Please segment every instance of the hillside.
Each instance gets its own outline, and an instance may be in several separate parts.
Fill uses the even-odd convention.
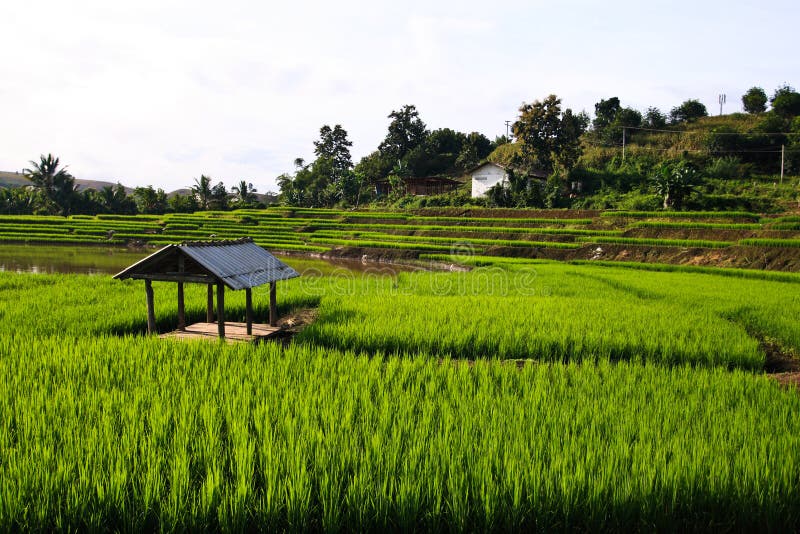
[[[30,183],[20,172],[12,172],[0,171],[0,187],[20,187],[30,185]],[[111,182],[96,180],[92,180],[76,179],[75,182],[79,191],[87,189],[92,189],[99,190],[107,186],[115,186],[116,182]],[[126,186],[125,188],[128,193],[132,193],[133,189]]]

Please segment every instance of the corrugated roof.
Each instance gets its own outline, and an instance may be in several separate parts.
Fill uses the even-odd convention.
[[[229,287],[235,290],[256,287],[270,282],[290,279],[300,276],[296,271],[256,244],[249,237],[240,240],[230,241],[190,242],[166,247],[117,274],[114,278],[124,279],[136,274],[148,272],[148,264],[170,253],[184,254],[195,261],[210,274],[219,279]]]

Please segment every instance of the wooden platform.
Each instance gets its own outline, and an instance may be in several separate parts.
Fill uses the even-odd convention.
[[[252,335],[247,335],[246,323],[240,322],[225,322],[225,340],[230,341],[254,341],[268,338],[281,330],[281,327],[272,327],[268,325],[254,323],[252,326]],[[216,322],[212,323],[203,322],[205,323],[197,323],[187,326],[185,331],[177,330],[160,335],[161,338],[182,339],[195,339],[218,340],[218,326]]]

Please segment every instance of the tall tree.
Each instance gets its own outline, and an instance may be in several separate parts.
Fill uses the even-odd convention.
[[[212,188],[211,183],[212,179],[208,176],[202,174],[199,178],[195,179],[195,183],[191,188],[200,208],[204,210],[208,210],[212,197]]]
[[[513,126],[514,135],[521,144],[520,164],[530,169],[537,167],[548,172],[553,172],[558,164],[568,171],[572,168],[581,152],[579,139],[588,124],[588,118],[583,113],[575,115],[568,108],[562,115],[561,100],[555,95],[550,95],[542,101],[536,101],[531,104],[524,103],[520,108],[520,116]]]
[[[602,99],[597,103],[595,105],[595,117],[592,122],[592,126],[595,131],[600,131],[612,123],[616,117],[621,107],[620,101],[618,97],[612,97],[608,99]]]
[[[743,110],[748,113],[755,114],[762,113],[766,111],[767,96],[763,88],[754,86],[747,91],[742,97]]]
[[[44,196],[53,206],[50,210],[69,216],[76,192],[75,179],[66,169],[66,167],[60,168],[59,158],[54,158],[50,153],[46,156],[41,155],[39,162],[30,161],[31,167],[23,170],[24,175]]]
[[[347,131],[343,129],[341,125],[337,124],[332,128],[327,125],[323,125],[320,129],[320,140],[314,141],[315,151],[315,155],[319,158],[326,158],[331,160],[333,167],[340,170],[346,170],[352,168],[353,165],[349,148],[353,145],[349,139]]]
[[[391,120],[386,137],[379,147],[380,152],[396,161],[402,158],[424,141],[428,134],[425,123],[420,119],[418,111],[414,105],[404,105],[399,111],[393,110],[388,116]]]

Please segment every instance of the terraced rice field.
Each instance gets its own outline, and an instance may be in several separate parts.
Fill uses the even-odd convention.
[[[315,318],[287,343],[238,344],[167,340],[148,336],[143,285],[102,275],[0,273],[0,531],[174,531],[576,530],[581,531],[797,531],[800,527],[800,389],[793,383],[800,369],[800,273],[593,260],[553,261],[496,254],[542,247],[597,247],[600,239],[657,239],[625,234],[652,230],[641,223],[674,224],[748,225],[685,230],[773,235],[792,221],[707,218],[578,217],[495,217],[291,210],[144,217],[5,218],[0,224],[6,234],[63,242],[72,237],[154,244],[249,235],[269,248],[318,252],[340,247],[368,250],[362,243],[399,246],[421,260],[458,261],[475,268],[469,272],[411,271],[389,275],[377,264],[360,272],[315,267],[309,259],[287,258],[309,275],[279,284],[279,314]],[[174,329],[177,319],[175,284],[154,282],[156,327],[160,333]],[[187,322],[205,320],[206,287],[189,284],[186,289]],[[244,321],[244,294],[229,291],[225,299],[228,321]],[[268,296],[255,291],[255,320],[268,316]],[[774,374],[779,363],[795,373]]]
[[[462,255],[559,257],[557,251],[575,251],[571,259],[583,259],[597,245],[619,245],[634,250],[655,247],[678,249],[709,249],[746,248],[775,249],[797,248],[800,237],[800,228],[793,217],[763,219],[754,214],[742,212],[604,212],[588,218],[565,211],[541,212],[548,216],[531,216],[526,212],[504,211],[518,216],[495,217],[490,210],[459,216],[430,213],[423,210],[414,213],[364,211],[360,212],[319,209],[272,208],[267,210],[247,210],[154,216],[127,216],[111,215],[62,217],[0,216],[0,242],[161,245],[185,241],[249,237],[269,249],[305,253],[326,253],[332,251],[402,251],[407,254],[445,254],[454,251]]]

